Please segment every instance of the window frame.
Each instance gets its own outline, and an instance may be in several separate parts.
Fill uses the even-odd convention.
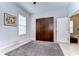
[[[24,34],[19,34],[19,26],[23,26],[21,25],[19,25],[19,20],[20,22],[19,17],[19,15],[25,17],[27,20],[27,17],[22,14],[18,14],[18,34],[19,36],[26,35],[27,34],[26,30]],[[26,25],[25,26],[26,28]]]
[[[73,21],[71,19],[70,21],[70,33],[74,33],[73,25]],[[71,24],[72,21],[72,26]],[[72,32],[71,30],[72,27]]]

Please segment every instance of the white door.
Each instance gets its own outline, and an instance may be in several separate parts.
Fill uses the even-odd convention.
[[[57,42],[69,42],[69,19],[65,17],[66,18],[58,18],[57,21]]]

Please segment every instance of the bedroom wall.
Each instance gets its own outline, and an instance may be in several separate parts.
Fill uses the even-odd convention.
[[[31,27],[31,14],[28,12],[24,10],[18,6],[14,3],[9,2],[11,3],[7,2],[6,3],[4,2],[5,3],[1,2],[0,5],[0,49],[6,47],[11,44],[15,44],[20,42],[18,41],[23,41],[23,40],[27,41],[31,40],[28,38],[30,38],[30,34],[31,30],[30,31]],[[4,13],[7,13],[13,15],[17,18],[16,21],[17,19],[17,25],[18,25],[18,14],[22,14],[22,15],[26,16],[27,20],[26,18],[26,22],[27,24],[26,23],[27,27],[26,26],[27,30],[26,31],[27,33],[28,34],[19,36],[18,33],[18,26],[14,27],[12,26],[5,26],[4,23]]]
[[[54,17],[54,41],[57,42],[57,35],[56,30],[57,30],[56,26],[57,18],[68,17],[68,15],[67,8],[62,9],[60,8],[59,10],[55,10],[46,12],[47,13],[34,14],[32,15],[31,28],[31,36],[35,41],[36,39],[36,18],[40,18],[49,17]]]

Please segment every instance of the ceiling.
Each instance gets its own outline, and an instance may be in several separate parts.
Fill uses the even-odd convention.
[[[16,4],[27,11],[33,14],[46,12],[54,10],[59,10],[68,8],[70,4],[70,2],[38,2],[35,4],[32,3],[34,2],[17,2]]]

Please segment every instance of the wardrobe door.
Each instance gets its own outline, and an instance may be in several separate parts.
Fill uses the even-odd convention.
[[[53,31],[54,27],[53,29],[53,17],[49,17],[51,18],[44,18],[36,19],[36,40],[48,41],[52,41],[53,43],[54,34],[53,36],[54,32],[53,34],[54,29]]]

